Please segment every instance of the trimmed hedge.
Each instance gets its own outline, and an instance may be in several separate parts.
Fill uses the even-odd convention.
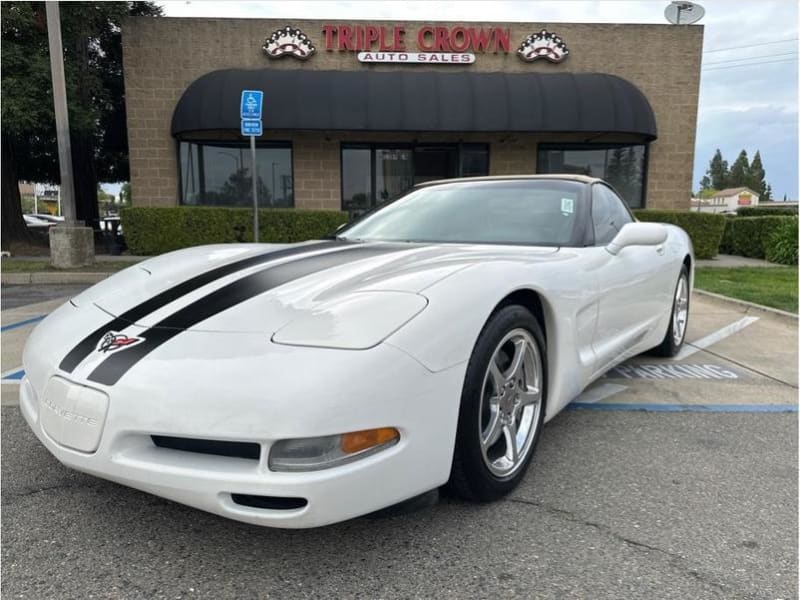
[[[691,239],[694,248],[695,258],[700,259],[710,259],[717,255],[727,219],[720,214],[671,210],[644,209],[634,211],[635,216],[641,221],[666,223],[676,225],[684,229]]]
[[[733,234],[734,224],[736,217],[735,215],[726,215],[726,220],[725,227],[718,251],[723,254],[733,254],[734,248]]]
[[[736,209],[737,216],[744,217],[771,216],[794,216],[798,215],[798,206],[788,207],[767,207],[755,206],[753,207],[743,207]]]
[[[253,241],[253,210],[244,208],[200,207],[179,206],[175,207],[130,207],[121,209],[121,219],[126,243],[131,253],[137,255],[155,255],[187,247],[209,244]],[[260,242],[271,243],[289,243],[321,238],[334,232],[338,226],[348,221],[348,213],[339,211],[296,209],[259,209]]]
[[[768,237],[783,223],[787,221],[794,221],[793,217],[783,216],[767,216],[765,217],[738,217],[732,220],[732,235],[733,244],[732,253],[737,255],[754,258],[765,258],[766,252],[765,248]]]
[[[765,255],[766,259],[772,262],[789,265],[798,265],[798,217],[789,217],[783,219],[767,237],[765,245]]]

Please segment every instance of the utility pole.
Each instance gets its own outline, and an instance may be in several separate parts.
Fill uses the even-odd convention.
[[[59,2],[55,1],[45,2],[56,126],[60,173],[60,202],[62,213],[65,218],[64,223],[49,229],[51,263],[54,267],[66,269],[89,265],[94,262],[94,243],[92,230],[76,220],[76,213],[66,92],[60,19]]]
[[[63,49],[60,24],[59,2],[45,2],[51,67],[52,80],[60,172],[63,213],[66,223],[74,224],[76,220],[71,152],[63,57]]]

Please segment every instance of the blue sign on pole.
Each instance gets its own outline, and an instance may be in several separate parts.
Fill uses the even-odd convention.
[[[240,114],[242,120],[260,120],[262,116],[263,91],[259,90],[243,90],[241,95]]]
[[[241,122],[241,136],[261,136],[263,132],[262,131],[262,123],[260,120],[250,119],[243,119]]]

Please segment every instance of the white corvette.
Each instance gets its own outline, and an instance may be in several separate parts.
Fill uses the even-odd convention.
[[[26,345],[20,403],[25,419],[46,448],[67,466],[220,515],[255,524],[282,527],[317,527],[365,514],[447,484],[462,497],[487,502],[511,491],[524,477],[542,427],[592,381],[626,358],[650,349],[672,356],[682,344],[686,328],[694,260],[689,236],[674,226],[636,222],[614,191],[600,180],[577,176],[530,176],[457,180],[426,184],[341,230],[335,240],[289,245],[219,245],[185,249],[142,262],[92,287],[52,313],[33,332]]]

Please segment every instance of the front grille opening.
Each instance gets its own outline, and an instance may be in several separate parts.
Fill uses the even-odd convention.
[[[158,435],[152,435],[151,438],[154,444],[158,447],[189,452],[221,456],[259,460],[261,448],[259,443],[211,440],[203,439],[177,437]]]
[[[231,494],[233,502],[237,504],[254,508],[277,510],[290,510],[302,508],[306,506],[308,502],[305,498],[291,497],[280,497],[242,494],[235,494]]]

